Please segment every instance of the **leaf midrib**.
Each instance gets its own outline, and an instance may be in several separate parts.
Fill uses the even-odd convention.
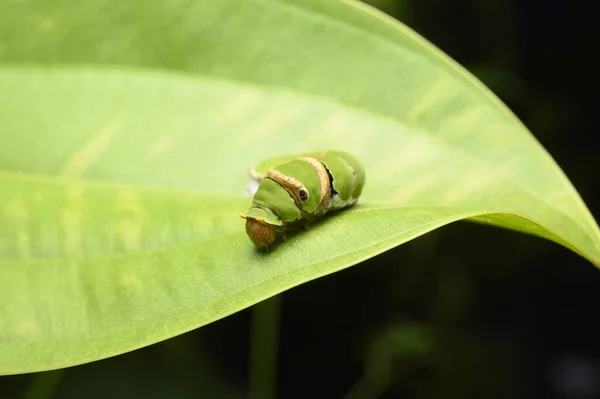
[[[31,263],[58,262],[108,261],[138,256],[142,254],[154,254],[171,251],[177,248],[184,248],[198,246],[198,244],[231,236],[244,236],[243,230],[232,233],[220,233],[209,236],[191,240],[181,241],[158,247],[122,253],[105,254],[82,257],[64,257],[30,258],[24,260],[20,258],[1,258],[0,263],[11,264],[26,262]],[[442,220],[449,220],[446,224],[464,219],[484,217],[490,215],[500,215],[517,217],[534,224],[565,243],[595,264],[600,265],[600,259],[592,255],[586,250],[574,244],[536,220],[516,212],[497,210],[461,210],[458,216],[447,217],[423,224],[397,234],[372,245],[378,245],[385,241],[389,241],[396,237],[416,230],[423,229],[423,235],[430,230],[424,227]],[[373,204],[361,204],[361,206],[354,209],[349,209],[344,212],[349,213],[375,212],[383,210],[412,209],[416,209],[420,211],[436,209],[447,209],[457,212],[458,208],[450,207],[424,206],[415,206],[405,207],[401,205]],[[402,244],[402,242],[392,244],[392,247]],[[366,259],[378,254],[380,252],[369,255]],[[372,246],[368,246],[358,250],[365,250]],[[325,259],[335,259],[337,256]],[[342,256],[347,253],[338,255]]]

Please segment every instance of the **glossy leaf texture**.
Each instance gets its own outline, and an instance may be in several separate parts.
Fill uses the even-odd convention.
[[[66,367],[105,358],[161,341],[224,317],[292,287],[345,268],[454,221],[467,219],[541,236],[565,246],[600,266],[600,236],[597,224],[570,182],[533,136],[497,98],[467,72],[411,30],[360,3],[310,0],[128,1],[2,1],[0,11],[0,375]],[[246,236],[240,215],[251,203],[244,195],[248,167],[273,157],[331,148],[350,152],[364,163],[368,179],[358,206],[332,216],[266,254],[258,253]]]

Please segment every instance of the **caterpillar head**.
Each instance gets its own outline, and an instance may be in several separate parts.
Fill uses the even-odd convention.
[[[251,218],[246,218],[246,231],[249,237],[254,244],[259,248],[267,248],[274,242],[277,237],[277,230],[272,226],[264,223],[258,220]]]
[[[278,217],[269,209],[254,206],[250,210],[247,215],[239,215],[246,220],[246,231],[249,237],[256,247],[263,249],[263,248],[267,248],[275,241],[283,223],[279,217]]]

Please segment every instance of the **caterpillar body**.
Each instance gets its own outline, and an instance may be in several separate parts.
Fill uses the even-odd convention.
[[[249,195],[253,195],[253,201],[247,213],[240,216],[246,220],[246,232],[253,243],[259,248],[268,248],[280,236],[284,237],[287,230],[308,226],[310,221],[329,212],[352,206],[356,203],[362,191],[365,181],[365,173],[362,164],[351,154],[339,151],[328,150],[320,152],[290,157],[283,157],[270,162],[265,174],[261,174],[251,168],[248,186]]]

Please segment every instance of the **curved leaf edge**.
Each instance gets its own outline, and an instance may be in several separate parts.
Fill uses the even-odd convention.
[[[554,158],[538,139],[528,128],[522,120],[489,88],[480,80],[466,68],[455,60],[416,31],[407,25],[369,4],[356,0],[344,0],[344,3],[374,17],[390,27],[409,36],[415,44],[427,51],[421,52],[434,62],[444,63],[466,83],[476,89],[495,105],[498,109],[520,126],[523,132],[530,136],[536,145],[555,166],[555,171],[560,179],[564,188],[576,202],[578,209],[594,223],[595,238],[600,242],[600,229],[587,205],[566,174],[558,164]],[[384,37],[378,36],[383,40],[388,40],[393,45],[393,41],[389,40]]]

